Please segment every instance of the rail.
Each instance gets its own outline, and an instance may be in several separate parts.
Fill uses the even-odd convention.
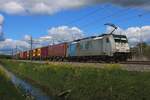
[[[150,61],[127,61],[125,62],[120,62],[120,64],[132,64],[145,65],[150,65]]]

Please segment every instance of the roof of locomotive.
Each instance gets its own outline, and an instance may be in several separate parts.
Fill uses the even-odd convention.
[[[102,37],[110,35],[111,34],[104,34],[97,36],[93,36],[80,39],[78,39],[71,42],[78,42],[82,40],[91,39]]]
[[[100,40],[100,36],[102,38],[105,36],[113,35],[115,37],[122,38],[126,38],[126,36],[124,35],[111,34],[104,34],[97,36],[93,36],[80,39],[78,39],[71,42],[78,42],[82,40],[90,39],[99,38]]]
[[[126,35],[121,35],[113,34],[114,37],[121,38],[127,38]]]

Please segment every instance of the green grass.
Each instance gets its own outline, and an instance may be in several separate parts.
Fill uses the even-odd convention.
[[[20,91],[14,86],[13,85],[10,81],[9,79],[1,69],[0,70],[0,100],[25,100],[25,99],[22,95]]]
[[[67,90],[71,90],[71,92],[69,96],[68,97],[69,100],[150,100],[150,72],[142,72],[130,71],[121,70],[120,65],[115,64],[111,65],[112,64],[104,65],[107,68],[101,69],[97,68],[87,65],[87,67],[79,67],[74,65],[68,64],[62,64],[56,63],[52,64],[43,64],[27,63],[5,60],[1,60],[2,64],[8,69],[22,77],[28,79],[30,79],[39,85],[43,87],[44,87],[48,94],[55,97],[60,93]]]

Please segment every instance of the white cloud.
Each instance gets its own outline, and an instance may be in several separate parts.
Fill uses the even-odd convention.
[[[84,35],[83,31],[76,27],[63,26],[59,26],[57,27],[53,27],[48,30],[48,35],[46,35],[36,39],[34,37],[33,39],[33,43],[37,43],[33,45],[33,48],[44,46],[49,45],[55,43],[55,44],[65,42],[71,41],[85,37],[84,36]],[[25,35],[24,37],[24,41],[29,41],[30,39],[30,35]]]
[[[10,14],[17,14],[24,13],[25,12],[25,8],[20,4],[19,3],[14,1],[9,1],[11,2],[4,3],[1,7],[2,11],[3,11]]]
[[[31,40],[31,36],[26,34],[24,37],[25,42],[26,41]]]
[[[145,42],[150,42],[150,26],[144,26],[142,27],[132,27],[127,29],[126,32],[127,35],[131,41],[132,42],[140,42],[140,39],[143,39],[141,40]],[[140,37],[141,37],[142,38],[140,38]]]
[[[48,30],[48,34],[51,38],[52,39],[57,42],[61,42],[70,41],[82,38],[84,35],[83,31],[76,27],[61,26],[57,27],[54,27]]]
[[[49,6],[46,4],[42,2],[43,3],[38,3],[34,5],[31,9],[31,13],[40,14],[40,13],[43,14],[49,14],[53,13],[53,11],[50,6]]]
[[[16,45],[18,47],[18,51],[22,51],[28,49],[29,49],[30,45],[30,44],[24,41],[18,40],[9,39],[5,39],[5,40],[0,42],[0,53],[7,54],[9,53],[7,52],[11,53],[11,50],[16,48]],[[1,51],[1,50],[5,50],[6,51]],[[8,52],[8,50],[9,50],[9,51]]]
[[[14,51],[17,45],[18,51],[22,51],[26,50],[30,48],[30,44],[26,41],[25,40],[27,40],[29,38],[28,35],[25,35],[24,38],[24,40],[16,40],[10,39],[8,38],[4,40],[0,41],[0,53],[5,54],[11,54],[12,52],[12,48]],[[16,53],[16,51],[13,52]]]
[[[111,3],[118,5],[132,7],[139,7],[147,9],[150,9],[149,4],[150,6],[150,1],[148,0],[120,0],[116,2],[116,0],[1,0],[0,3],[0,11],[2,11],[6,13],[13,14],[23,14],[21,13],[30,14],[52,14],[58,12],[62,10],[69,9],[77,8],[88,5],[96,4]]]
[[[141,40],[144,42],[150,43],[150,26],[143,26],[141,27],[131,27],[127,29],[125,29],[125,30],[120,28],[114,33],[117,34],[123,34],[127,35],[129,42],[131,45],[134,45],[140,42],[141,42]],[[108,26],[107,31],[108,33],[113,29],[109,27]]]
[[[0,3],[1,7],[0,5],[0,11],[2,11],[9,14],[52,14],[62,10],[67,9],[79,7],[86,4],[85,0],[24,0],[26,1],[22,0],[1,0]]]

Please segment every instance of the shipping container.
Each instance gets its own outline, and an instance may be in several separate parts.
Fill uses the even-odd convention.
[[[29,50],[28,52],[27,50],[27,58],[28,60],[32,58],[29,57],[33,57],[33,50]]]
[[[51,57],[66,57],[67,45],[67,43],[63,43],[61,44],[60,44],[49,46],[48,51],[48,56]]]
[[[32,52],[33,51],[29,50],[27,52],[27,59],[29,60],[30,59],[30,55],[32,55]]]
[[[33,58],[36,57],[36,49],[33,49],[32,56]]]
[[[77,51],[76,53],[77,47],[77,42],[70,42],[72,43],[68,43],[67,53],[67,57],[76,57],[77,55]]]
[[[30,51],[27,51],[27,59],[30,59]]]
[[[37,48],[36,51],[36,55],[37,57],[41,57],[41,48]]]
[[[20,52],[19,54],[19,58],[22,59],[23,59],[23,52]]]
[[[41,57],[41,48],[35,48],[37,49],[33,49],[32,58],[36,60],[36,59],[40,59]]]
[[[23,58],[24,60],[27,59],[27,51],[24,51],[23,54]]]
[[[26,53],[24,52],[20,52],[19,55],[20,59],[25,59],[26,57]]]
[[[46,59],[48,56],[48,46],[44,47],[42,47],[41,50],[41,57],[42,59]]]

